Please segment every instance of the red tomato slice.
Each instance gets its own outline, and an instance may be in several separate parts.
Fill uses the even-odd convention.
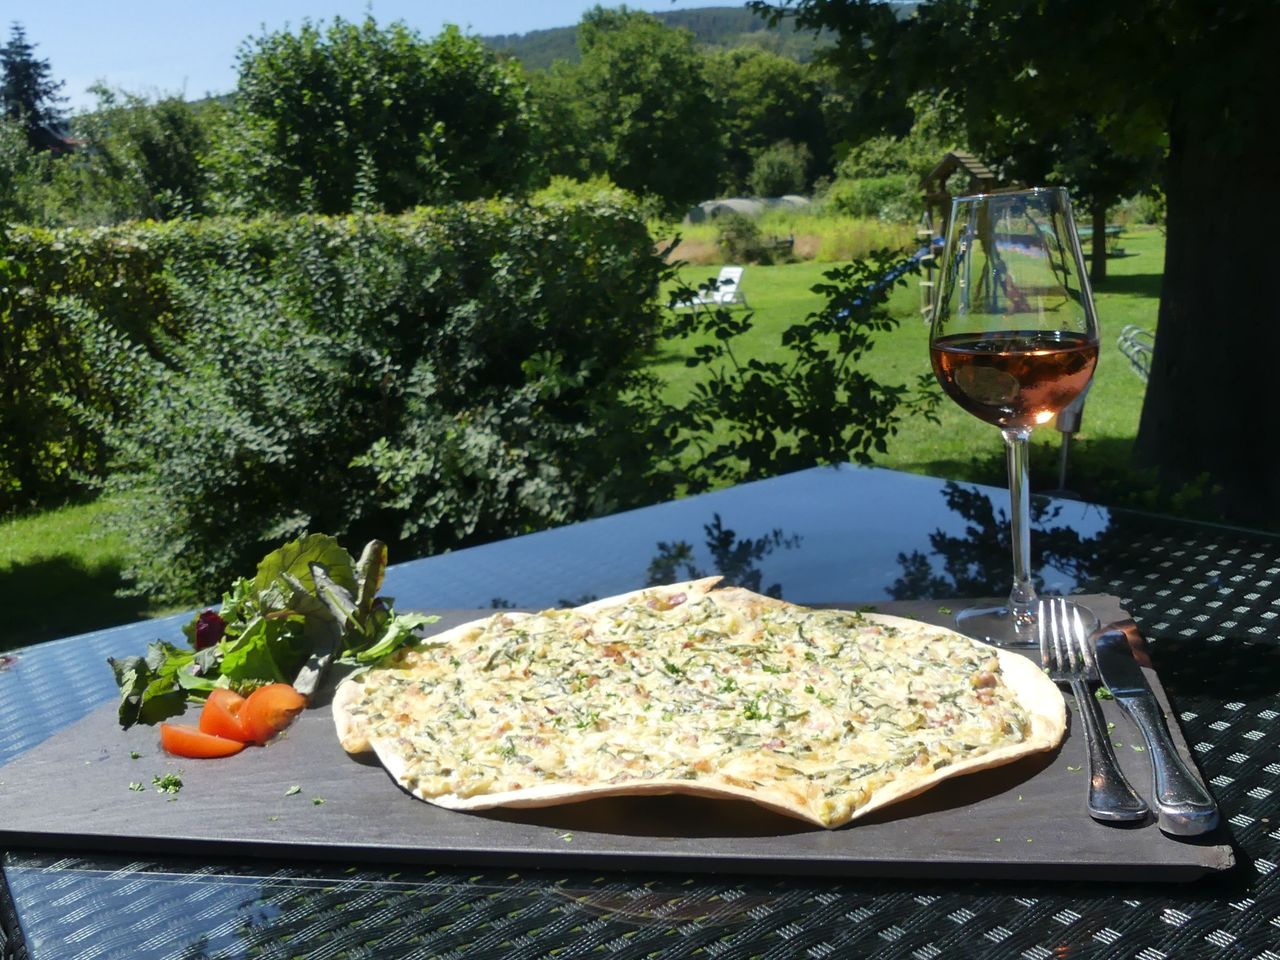
[[[160,742],[164,750],[172,754],[188,758],[212,758],[229,756],[239,752],[245,747],[244,743],[209,734],[191,726],[162,723],[160,727]]]
[[[266,742],[288,726],[294,718],[306,705],[306,699],[289,684],[277,683],[259,688],[251,693],[239,710],[238,718],[246,736],[250,742],[261,744]]]
[[[218,688],[211,692],[201,712],[199,720],[199,729],[205,733],[244,743],[250,742],[250,738],[245,732],[239,718],[239,713],[245,702],[245,698],[228,689]]]

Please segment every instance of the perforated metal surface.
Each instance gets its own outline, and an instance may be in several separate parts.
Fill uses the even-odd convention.
[[[55,858],[32,851],[10,851],[2,860],[31,960],[58,958],[413,957],[821,958],[871,956],[923,960],[930,958],[1003,957],[1045,960],[1085,957],[1149,960],[1216,957],[1280,960],[1280,654],[1271,625],[1280,611],[1280,539],[1196,525],[1113,515],[1103,534],[1091,535],[1079,558],[1077,586],[1119,595],[1152,641],[1155,661],[1235,841],[1239,867],[1223,877],[1184,886],[1089,884],[846,882],[484,870],[372,870],[333,865],[132,862],[125,858]],[[41,676],[69,669],[72,662],[141,648],[158,630],[150,628],[24,650],[17,666],[0,676],[0,760],[70,720],[58,684]],[[112,690],[87,674],[78,696],[98,700]]]

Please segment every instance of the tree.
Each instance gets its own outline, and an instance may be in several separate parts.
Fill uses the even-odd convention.
[[[4,118],[24,124],[29,147],[46,148],[52,145],[52,135],[49,128],[62,120],[62,113],[58,105],[66,99],[57,94],[65,83],[51,79],[51,68],[48,60],[37,60],[34,54],[35,46],[28,41],[23,25],[13,22],[8,42],[0,51],[0,109]]]
[[[360,204],[395,212],[420,204],[524,191],[534,166],[530,150],[531,123],[527,87],[514,64],[502,63],[477,40],[450,26],[429,43],[400,21],[381,29],[371,15],[358,25],[335,18],[326,30],[307,20],[297,33],[280,32],[251,39],[240,48],[236,119],[214,154],[223,207],[261,203],[277,209],[343,213]]]
[[[529,77],[531,97],[536,117],[534,136],[535,152],[548,176],[584,180],[605,169],[603,145],[597,142],[585,99],[585,93],[578,66],[559,59],[547,69],[531,73]]]
[[[1180,0],[1077,0],[1073,3],[1032,0],[937,0],[921,4],[913,17],[898,21],[887,5],[869,0],[785,0],[779,7],[756,0],[751,4],[776,19],[791,15],[805,29],[831,28],[839,36],[833,57],[866,101],[902,104],[909,91],[928,89],[963,93],[959,107],[970,131],[981,131],[992,114],[1004,118],[1023,142],[1053,141],[1060,130],[1086,116],[1112,150],[1138,159],[1164,147],[1163,179],[1168,205],[1166,259],[1153,365],[1137,439],[1136,455],[1176,485],[1208,476],[1221,486],[1224,512],[1238,520],[1276,519],[1280,502],[1280,445],[1259,440],[1255,414],[1273,407],[1274,358],[1280,355],[1280,325],[1274,323],[1269,275],[1250,261],[1251,233],[1280,221],[1280,191],[1274,189],[1272,159],[1265,149],[1274,123],[1274,99],[1267,83],[1276,35],[1280,34],[1280,6],[1269,0],[1244,0],[1226,5]]]
[[[164,219],[204,213],[208,174],[203,162],[209,146],[209,119],[202,114],[222,115],[223,107],[211,102],[195,106],[174,95],[153,100],[98,85],[92,89],[98,100],[95,109],[76,118],[73,129],[86,148],[60,162],[55,180],[62,193],[69,195],[64,203],[73,220],[83,223],[112,223],[130,219]]]
[[[774,145],[784,141],[807,147],[810,157],[805,166],[804,177],[807,182],[831,172],[831,152],[822,110],[823,92],[817,69],[757,48],[738,48],[711,55],[708,59],[707,72],[724,113],[722,128],[727,135],[723,183],[730,191],[738,191],[747,183],[756,157]]]
[[[1092,235],[1090,257],[1090,279],[1094,284],[1105,282],[1107,262],[1105,243],[1108,210],[1120,200],[1148,188],[1157,180],[1163,146],[1154,142],[1138,155],[1115,149],[1089,116],[1080,116],[1063,128],[1051,173],[1044,179],[1059,181],[1069,188],[1073,196],[1082,200],[1081,207],[1091,215]]]
[[[747,185],[755,196],[774,197],[803,192],[808,182],[807,171],[812,161],[812,156],[807,146],[784,140],[755,153]]]
[[[1011,181],[1029,184],[1060,183],[1070,190],[1076,209],[1091,215],[1093,229],[1090,255],[1090,279],[1096,284],[1106,279],[1105,231],[1108,210],[1121,199],[1146,189],[1155,181],[1164,147],[1163,139],[1158,137],[1149,142],[1118,146],[1099,127],[1094,115],[1080,113],[1066,118],[1053,130],[1029,134],[1025,123],[1020,117],[989,114],[968,119],[969,144],[989,162],[997,166]]]
[[[717,113],[700,54],[689,32],[667,28],[650,14],[597,7],[585,14],[578,30],[583,59],[576,73],[586,123],[599,150],[594,171],[606,173],[617,185],[638,194],[656,198],[671,212],[715,194],[722,146]]]

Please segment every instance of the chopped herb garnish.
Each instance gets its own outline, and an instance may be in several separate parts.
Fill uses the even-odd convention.
[[[140,792],[145,789],[142,783],[138,782],[129,782],[129,790],[136,792]]]
[[[1114,696],[1110,690],[1106,687],[1100,686],[1095,692],[1095,698],[1101,701],[1104,700],[1115,700]]]
[[[315,797],[311,799],[313,804],[317,806],[322,805],[326,802],[325,798],[321,797]]]
[[[158,792],[170,794],[177,794],[182,788],[183,782],[179,774],[175,773],[168,773],[162,776],[158,775],[153,776],[152,782]]]
[[[285,792],[284,796],[291,796],[300,793],[301,789],[300,785],[293,785],[288,788]]]
[[[131,759],[137,760],[142,756],[137,750],[131,750],[129,755]]]

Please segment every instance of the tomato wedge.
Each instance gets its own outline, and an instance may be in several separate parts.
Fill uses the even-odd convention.
[[[213,758],[229,756],[239,752],[245,747],[244,743],[205,733],[193,726],[162,723],[160,727],[160,742],[164,750],[172,754],[188,758]]]
[[[265,743],[289,725],[295,717],[306,705],[306,698],[288,684],[276,683],[261,687],[251,693],[238,712],[238,720],[249,742],[261,744]]]
[[[199,729],[205,733],[244,743],[250,742],[250,738],[245,732],[239,718],[239,713],[246,699],[233,691],[218,687],[210,693],[199,717]]]

